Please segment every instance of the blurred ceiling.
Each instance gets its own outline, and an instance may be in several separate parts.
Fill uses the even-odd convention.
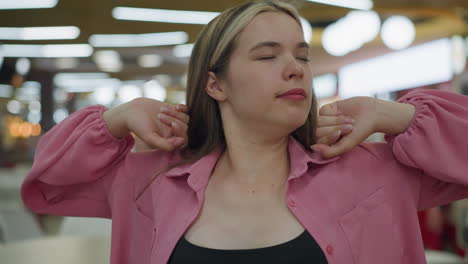
[[[211,11],[220,12],[227,8],[245,2],[241,0],[175,0],[171,1],[149,0],[60,0],[55,8],[39,9],[0,10],[0,27],[74,26],[80,27],[81,35],[76,39],[70,40],[24,41],[0,40],[4,44],[68,44],[87,43],[90,36],[94,34],[130,34],[178,31],[186,31],[189,35],[188,43],[193,43],[202,25],[131,21],[117,20],[112,17],[112,8],[119,6],[182,10]],[[415,44],[434,39],[451,36],[455,34],[466,36],[468,32],[467,22],[468,18],[468,0],[375,0],[373,9],[381,16],[382,20],[391,15],[406,15],[416,23],[416,37]],[[325,53],[320,44],[321,34],[325,26],[346,15],[351,9],[344,8],[304,1],[297,0],[292,2],[298,6],[301,14],[312,24],[314,32],[312,43],[313,60],[320,63],[321,67],[315,69],[316,73],[332,71],[341,65],[365,58],[389,52],[384,46],[379,38],[367,44],[364,49],[359,50],[343,57],[334,57]],[[95,48],[95,51],[101,49],[118,51],[125,65],[122,71],[110,74],[115,77],[125,80],[146,78],[158,74],[183,74],[186,70],[187,60],[174,57],[172,53],[172,47],[166,46],[159,47],[129,48]],[[162,66],[155,68],[142,68],[136,63],[139,55],[155,53],[162,55],[165,62]],[[66,71],[99,71],[91,58],[81,58],[78,67]],[[52,59],[33,59],[34,66],[52,71],[56,70]]]

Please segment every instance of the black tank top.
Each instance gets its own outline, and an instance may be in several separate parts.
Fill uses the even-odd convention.
[[[306,230],[294,239],[284,243],[268,247],[249,249],[232,250],[216,249],[202,247],[189,243],[183,235],[176,245],[169,260],[168,264],[208,264],[213,263],[234,264],[262,263],[283,264],[300,264],[304,263],[325,264],[327,263],[324,253],[310,234]]]

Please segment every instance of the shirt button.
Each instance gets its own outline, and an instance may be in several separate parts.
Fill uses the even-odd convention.
[[[329,244],[326,248],[327,253],[330,255],[334,254],[333,253],[333,247],[330,245]]]
[[[293,200],[289,200],[288,203],[290,207],[296,207],[296,202]]]

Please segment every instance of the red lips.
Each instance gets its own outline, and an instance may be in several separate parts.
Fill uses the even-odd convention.
[[[306,97],[306,93],[304,89],[300,88],[296,88],[288,90],[286,92],[282,93],[276,97],[280,97],[293,95],[297,95],[301,96]]]

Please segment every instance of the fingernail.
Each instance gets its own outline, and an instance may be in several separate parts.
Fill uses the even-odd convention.
[[[354,124],[355,122],[355,120],[353,119],[345,119],[344,122],[346,124]]]
[[[160,109],[161,112],[166,113],[170,113],[170,109],[168,107],[164,106],[163,105]]]
[[[172,127],[176,127],[176,125],[177,127],[176,122],[172,121],[171,124]]]
[[[176,108],[179,112],[180,111],[182,110],[182,106],[181,105],[177,105]]]
[[[353,128],[353,126],[349,124],[345,125],[343,125],[342,128],[342,130],[347,132],[348,131],[352,130]]]
[[[183,143],[184,139],[182,138],[172,138],[168,140],[170,141],[170,143],[174,145],[178,145],[182,143]]]
[[[164,113],[160,113],[156,116],[158,116],[158,118],[162,120],[167,119],[167,115],[163,114]]]
[[[341,130],[336,130],[338,131],[333,132],[332,136],[337,137],[341,135]]]

